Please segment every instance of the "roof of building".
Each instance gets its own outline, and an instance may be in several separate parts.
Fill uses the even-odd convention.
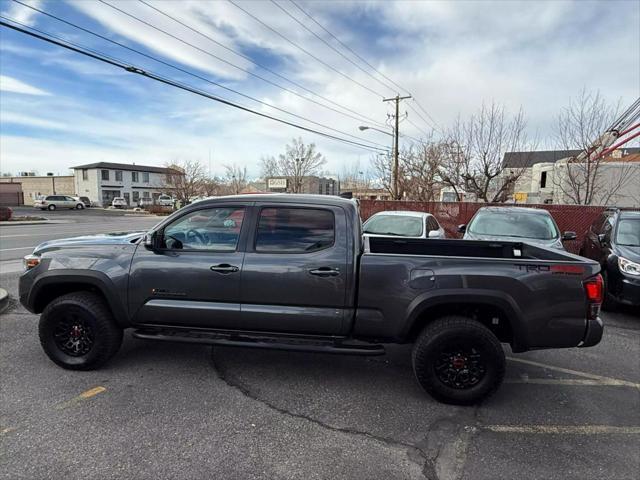
[[[98,162],[71,167],[73,169],[109,169],[120,170],[135,171],[155,173],[164,173],[175,172],[176,170],[170,168],[164,167],[151,166],[131,164],[126,164],[107,162]]]
[[[583,150],[549,150],[545,151],[521,152],[505,152],[502,164],[503,168],[528,168],[539,163],[554,163],[560,160],[578,155]],[[640,148],[622,148],[621,150],[629,154],[633,154],[640,153]],[[620,160],[612,157],[607,157],[608,160],[613,161]]]

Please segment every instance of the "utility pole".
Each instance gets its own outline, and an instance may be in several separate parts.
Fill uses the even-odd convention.
[[[395,122],[394,135],[393,158],[393,200],[400,200],[399,193],[398,179],[399,173],[399,104],[401,100],[413,98],[409,95],[403,96],[396,95],[394,98],[383,99],[383,102],[395,101]]]

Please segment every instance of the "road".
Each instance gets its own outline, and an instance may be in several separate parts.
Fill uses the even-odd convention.
[[[14,216],[35,216],[62,223],[35,225],[0,225],[0,271],[2,271],[2,262],[19,260],[25,255],[31,252],[35,246],[47,240],[97,233],[124,231],[146,230],[156,224],[162,218],[154,216],[143,216],[132,212],[114,211],[99,209],[45,211],[36,210],[30,207],[14,207]]]
[[[78,478],[195,479],[223,478],[228,479],[321,479],[332,478],[466,480],[528,479],[637,480],[640,467],[640,319],[638,312],[605,313],[606,332],[602,343],[594,348],[541,351],[515,355],[508,351],[508,379],[496,395],[478,407],[451,407],[435,402],[423,392],[412,377],[409,346],[388,346],[386,356],[369,358],[156,343],[134,340],[128,333],[120,353],[105,368],[94,372],[73,372],[60,369],[46,358],[37,340],[37,318],[15,303],[0,318],[0,479]],[[18,273],[0,273],[0,285],[16,298]],[[104,231],[107,220],[73,224],[82,233]],[[140,225],[138,219],[123,217],[115,221],[117,226]],[[51,238],[63,234],[51,225]],[[10,227],[12,235],[27,227]]]

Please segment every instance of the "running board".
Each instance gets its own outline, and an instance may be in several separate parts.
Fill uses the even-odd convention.
[[[141,329],[133,331],[132,336],[139,339],[213,345],[233,347],[256,348],[306,352],[370,356],[386,354],[383,345],[376,344],[349,342],[344,342],[340,340],[299,337],[280,337],[265,335],[213,332],[176,329]]]

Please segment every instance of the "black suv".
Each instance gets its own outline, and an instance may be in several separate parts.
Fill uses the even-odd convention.
[[[613,309],[620,303],[636,306],[640,306],[640,211],[628,211],[617,208],[608,208],[595,220],[587,232],[579,254],[595,260],[601,264],[605,285],[606,297],[603,308]]]

